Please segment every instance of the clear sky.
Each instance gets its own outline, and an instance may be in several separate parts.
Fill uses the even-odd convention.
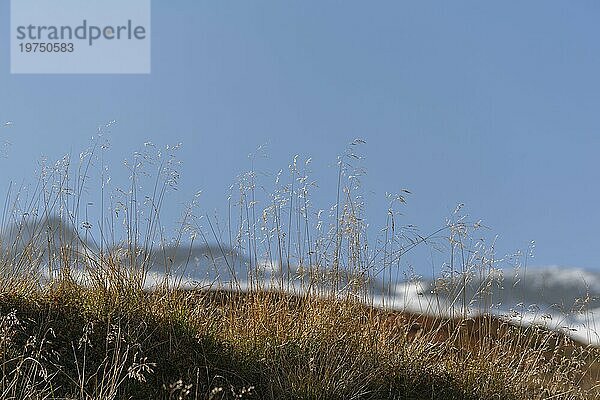
[[[287,167],[295,153],[313,160],[312,171],[320,186],[312,200],[323,209],[334,203],[335,158],[356,136],[364,139],[366,201],[374,226],[384,221],[386,208],[385,193],[407,188],[413,192],[404,211],[406,222],[417,224],[424,233],[442,225],[457,203],[465,203],[469,214],[484,221],[500,237],[500,251],[509,252],[536,240],[535,265],[558,265],[600,269],[598,258],[600,217],[600,4],[595,1],[501,1],[411,1],[154,1],[152,5],[152,73],[148,75],[11,75],[9,58],[9,0],[0,0],[0,122],[13,121],[11,128],[0,128],[0,142],[11,142],[0,162],[0,195],[4,196],[10,181],[35,183],[35,171],[42,156],[52,159],[84,150],[99,125],[116,119],[110,134],[110,174],[126,176],[119,163],[149,140],[159,146],[182,142],[180,187],[163,210],[165,221],[176,221],[183,203],[201,189],[200,207],[206,212],[223,212],[230,183],[251,165],[247,155],[266,143],[268,158],[259,160],[258,168],[270,174]]]

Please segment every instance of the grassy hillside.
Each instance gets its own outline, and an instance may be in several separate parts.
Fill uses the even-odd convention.
[[[479,221],[471,222],[458,208],[443,227],[430,234],[419,233],[413,225],[400,223],[407,190],[391,196],[385,225],[374,240],[369,240],[358,176],[362,174],[349,163],[354,153],[340,158],[336,204],[325,214],[309,203],[313,184],[295,158],[287,181],[277,174],[275,193],[265,197],[258,194],[255,170],[240,178],[238,200],[229,199],[229,218],[222,226],[212,218],[193,215],[198,204],[192,204],[180,221],[180,229],[168,240],[159,217],[164,198],[179,178],[171,157],[140,155],[131,166],[131,187],[109,190],[104,172],[100,173],[102,192],[99,203],[108,205],[97,222],[88,220],[86,191],[93,161],[99,161],[92,151],[83,155],[74,174],[69,159],[45,170],[37,188],[26,196],[15,194],[6,199],[0,242],[0,399],[502,399],[600,399],[600,350],[576,344],[567,337],[535,327],[519,328],[492,317],[469,318],[466,310],[460,318],[430,317],[372,308],[375,281],[384,292],[402,276],[406,254],[425,246],[443,258],[437,271],[441,288],[464,311],[474,302],[489,308],[496,300],[489,289],[502,287],[500,268],[506,259],[495,256],[494,243],[474,236],[483,226]],[[223,254],[208,258],[222,278],[211,287],[181,288],[173,278],[193,263],[193,252],[182,251],[191,242]],[[170,280],[155,279],[150,291],[148,273],[161,264]],[[507,259],[527,268],[528,253]],[[478,277],[474,296],[465,290],[474,276]],[[238,279],[250,282],[243,292],[222,290],[239,288]],[[248,263],[232,262],[234,254],[241,254]],[[149,181],[150,191],[143,190],[139,180]],[[143,168],[155,169],[156,180],[147,178],[153,174]],[[279,273],[269,276],[268,268]]]
[[[429,318],[372,309],[356,301],[330,298],[296,297],[274,292],[247,293],[187,291],[158,291],[150,293],[123,286],[105,290],[84,288],[65,282],[59,282],[44,291],[4,293],[0,302],[1,398],[136,399],[501,399],[591,399],[600,397],[600,390],[594,386],[599,377],[600,351],[581,346],[558,334],[532,328],[516,328],[491,318],[464,321]]]

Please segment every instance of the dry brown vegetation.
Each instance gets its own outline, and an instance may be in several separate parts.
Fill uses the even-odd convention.
[[[371,252],[361,203],[355,195],[358,174],[346,163],[353,153],[340,159],[337,201],[328,224],[309,205],[310,184],[295,159],[290,169],[292,183],[279,187],[263,209],[257,209],[255,173],[247,174],[240,180],[239,221],[225,233],[226,242],[252,260],[244,277],[253,283],[242,291],[232,281],[215,284],[212,291],[202,287],[183,290],[167,279],[150,288],[143,284],[153,258],[145,256],[154,248],[159,253],[164,240],[158,217],[165,193],[178,177],[170,161],[150,161],[146,156],[133,167],[131,189],[120,191],[122,198],[110,197],[112,207],[99,224],[102,236],[96,241],[60,227],[55,230],[47,222],[52,215],[89,230],[90,223],[81,214],[83,189],[94,152],[83,157],[75,179],[67,179],[68,166],[59,165],[42,177],[38,192],[31,196],[36,215],[46,218],[39,235],[28,236],[17,228],[16,240],[0,244],[3,256],[0,283],[0,398],[5,399],[399,399],[592,399],[600,397],[599,372],[600,350],[579,344],[560,334],[533,327],[516,327],[491,316],[450,318],[418,315],[371,307],[373,277],[389,277],[406,253],[435,239],[447,254],[450,288],[465,308],[470,304],[458,282],[466,285],[473,272],[491,276],[497,265],[492,246],[472,245],[472,231],[481,226],[458,215],[434,235],[422,236],[400,227],[394,205],[404,203],[405,192],[392,198],[381,245]],[[223,239],[208,219],[208,233],[190,213],[185,215],[174,245],[180,245],[182,236]],[[137,177],[144,163],[157,167],[157,178],[143,214]],[[267,286],[256,265],[261,258],[282,270]],[[7,220],[19,222],[25,218],[22,206],[4,212]],[[114,231],[124,226],[124,240],[116,244]],[[285,289],[301,286],[301,291]]]
[[[275,292],[263,293],[202,292],[190,291],[122,293],[101,292],[63,284],[39,293],[19,296],[2,294],[0,326],[2,357],[2,398],[142,399],[155,398],[224,399],[228,398],[293,399],[590,399],[600,395],[597,388],[599,351],[572,342],[564,336],[541,330],[517,328],[489,318],[465,321],[456,321],[376,310],[355,301],[324,298],[297,297]]]

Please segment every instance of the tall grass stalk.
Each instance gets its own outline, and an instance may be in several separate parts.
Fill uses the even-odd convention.
[[[398,207],[405,207],[410,191],[389,194],[385,225],[374,239],[365,217],[360,149],[364,141],[355,140],[337,163],[336,203],[328,209],[317,209],[310,199],[316,184],[310,177],[310,161],[295,156],[286,173],[276,174],[273,190],[259,183],[254,163],[232,188],[225,222],[198,211],[197,199],[185,210],[175,234],[167,234],[160,216],[167,197],[178,182],[176,146],[160,150],[149,143],[126,164],[130,179],[125,189],[111,188],[104,163],[105,144],[94,145],[73,168],[69,157],[42,166],[39,184],[32,190],[9,191],[2,218],[0,300],[0,399],[118,399],[122,398],[207,399],[249,398],[344,399],[588,399],[600,397],[600,350],[574,342],[567,336],[535,326],[522,327],[487,313],[496,301],[494,293],[502,284],[501,263],[507,261],[495,255],[495,240],[488,246],[476,236],[485,227],[479,222],[470,222],[460,206],[444,225],[430,234],[421,234],[413,224],[403,224]],[[392,307],[418,284],[403,264],[407,254],[422,246],[447,259],[440,264],[432,296],[417,292],[422,314]],[[100,221],[90,221],[88,195],[94,168],[100,168]],[[190,281],[186,275],[203,276],[197,264],[216,273],[216,279]],[[195,260],[198,246],[204,249],[203,260]]]

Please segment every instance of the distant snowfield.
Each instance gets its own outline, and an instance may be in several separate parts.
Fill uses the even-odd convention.
[[[165,246],[160,250],[140,251],[133,258],[126,249],[111,249],[110,253],[119,257],[121,265],[142,264],[149,267],[143,286],[149,290],[166,283],[185,289],[282,290],[297,294],[311,292],[324,295],[334,293],[342,297],[352,293],[367,304],[375,307],[444,317],[475,316],[488,313],[516,324],[528,326],[535,324],[563,333],[582,343],[600,347],[600,273],[582,269],[553,266],[515,271],[498,271],[483,277],[476,274],[438,280],[417,280],[384,285],[380,280],[362,278],[342,273],[337,275],[338,286],[334,288],[330,286],[332,271],[323,269],[287,267],[276,262],[254,262],[230,248],[222,245],[210,245],[192,246],[188,244],[177,247]],[[53,219],[48,224],[7,227],[0,237],[0,253],[4,267],[0,274],[14,274],[13,265],[23,265],[22,250],[28,249],[27,265],[36,264],[41,272],[41,282],[47,282],[50,274],[48,265],[60,265],[60,253],[67,249],[77,258],[89,260],[81,264],[88,265],[100,254],[92,245],[69,229],[59,220]],[[84,269],[73,268],[71,272],[75,279],[85,284],[90,278]],[[466,290],[460,289],[466,280]],[[364,289],[355,291],[356,286]]]

